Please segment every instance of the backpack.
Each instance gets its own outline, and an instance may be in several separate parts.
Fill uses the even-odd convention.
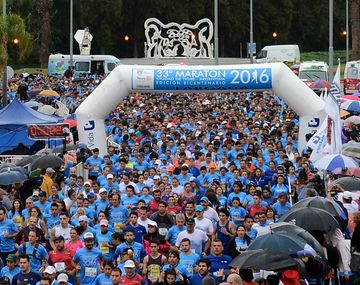
[[[328,256],[328,260],[329,266],[333,268],[337,268],[338,265],[340,260],[340,256],[338,251],[337,248],[330,245],[326,245],[327,254]]]
[[[35,259],[39,260],[41,263],[42,259],[37,257],[36,255],[38,251],[39,245],[40,244],[36,243],[33,251],[32,254],[28,254],[30,256],[28,257],[33,257]],[[23,246],[24,254],[27,254],[26,251],[26,243],[24,243],[24,248]]]

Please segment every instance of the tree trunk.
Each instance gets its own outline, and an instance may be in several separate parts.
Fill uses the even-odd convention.
[[[41,67],[47,67],[49,54],[50,54],[49,49],[50,27],[50,10],[52,9],[53,5],[53,0],[37,0],[37,8],[39,15],[41,19],[41,29],[40,34],[41,32],[40,54],[40,63]]]
[[[352,47],[352,60],[356,60],[360,59],[360,10],[359,12],[360,6],[360,0],[351,0],[349,1],[350,5],[350,9],[351,27]]]

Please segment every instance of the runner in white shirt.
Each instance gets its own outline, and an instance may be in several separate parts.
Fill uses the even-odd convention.
[[[209,199],[205,196],[201,198],[200,201],[201,206],[203,206],[204,210],[204,217],[207,218],[214,224],[219,221],[219,217],[216,211],[216,210],[211,207],[209,207],[210,202]]]
[[[204,232],[210,237],[212,236],[214,229],[213,223],[207,218],[204,217],[204,210],[203,206],[199,205],[195,208],[196,213],[195,224],[195,229],[201,230]]]

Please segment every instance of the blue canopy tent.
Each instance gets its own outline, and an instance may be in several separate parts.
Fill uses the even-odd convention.
[[[36,111],[25,105],[15,98],[11,103],[1,110],[0,111],[0,153],[17,147],[20,142],[27,147],[31,147],[36,141],[29,138],[28,136],[27,125],[34,124],[54,124],[63,122],[63,118],[61,117],[46,115]]]

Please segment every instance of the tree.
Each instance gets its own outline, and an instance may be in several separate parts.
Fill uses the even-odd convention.
[[[352,59],[357,61],[360,57],[360,10],[359,12],[360,6],[360,0],[351,0],[349,1],[350,7],[351,29],[352,43]]]
[[[53,6],[53,0],[40,0],[36,1],[37,5],[37,9],[39,16],[41,20],[41,29],[40,27],[41,33],[40,54],[40,63],[41,67],[47,67],[48,59],[50,53],[49,49],[50,27],[50,12]]]
[[[22,59],[29,55],[32,49],[32,38],[30,34],[26,30],[25,23],[23,19],[18,15],[14,14],[10,14],[5,17],[1,17],[0,22],[0,37],[1,41],[0,48],[0,69],[1,71],[5,69],[7,65],[8,57],[8,44],[16,38],[19,43],[19,58]],[[2,101],[4,107],[7,103],[7,93],[6,86],[3,86],[2,93]],[[3,85],[6,85],[6,81],[3,80]]]

